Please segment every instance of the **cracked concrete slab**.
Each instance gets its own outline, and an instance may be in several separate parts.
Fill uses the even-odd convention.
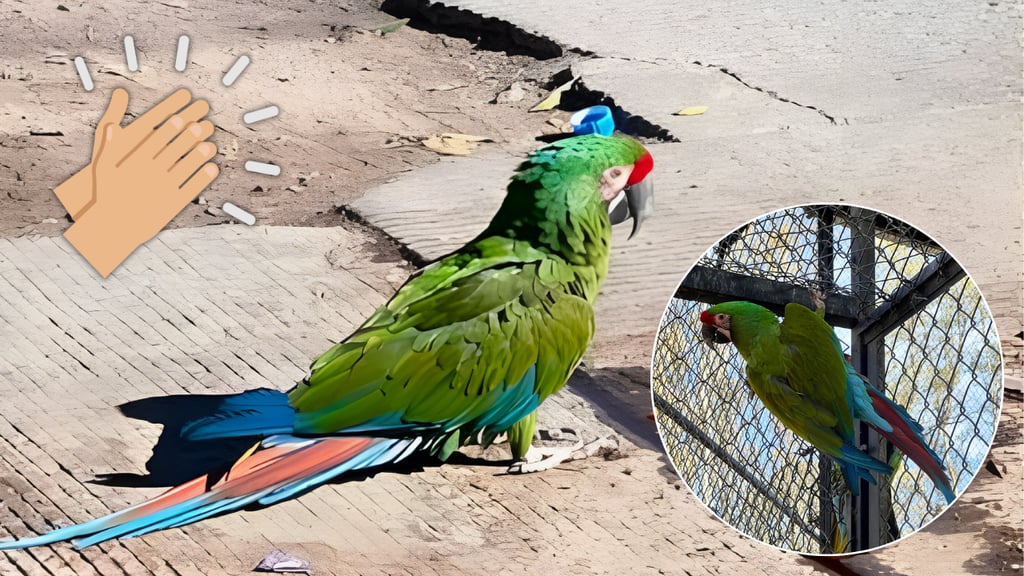
[[[504,196],[504,188],[521,158],[503,150],[491,149],[466,157],[442,157],[438,162],[417,171],[414,178],[400,178],[368,191],[349,206],[371,225],[381,229],[412,249],[425,259],[434,260],[452,251],[480,232],[499,207]]]
[[[575,63],[572,68],[574,76],[580,77],[585,90],[610,97],[625,111],[666,129],[681,142],[787,130],[790,126],[814,122],[805,115],[817,112],[772,98],[766,94],[750,89],[732,77],[717,70],[698,66],[643,62],[612,58],[594,58]],[[676,112],[686,107],[710,105],[706,114],[694,116],[677,116]],[[828,123],[828,118],[820,117],[821,122]]]
[[[553,5],[542,0],[528,0],[512,3],[499,0],[450,0],[439,3],[484,17],[502,19],[525,31],[567,47],[603,56],[678,65],[696,62],[728,69],[750,84],[788,99],[822,109],[835,118],[847,118],[852,122],[880,121],[912,114],[985,105],[1015,106],[1020,97],[1021,43],[1021,14],[1012,2],[999,1],[975,3],[900,0],[883,3],[856,3],[828,0],[810,5],[800,0],[786,0],[755,8],[739,2],[714,2],[685,7],[669,0],[649,0],[641,3],[593,2],[585,0],[566,0]],[[410,0],[406,4],[426,4]]]

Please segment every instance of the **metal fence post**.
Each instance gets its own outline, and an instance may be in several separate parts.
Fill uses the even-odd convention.
[[[859,305],[858,318],[862,320],[874,310],[876,299],[875,270],[876,262],[874,221],[859,208],[850,208],[851,254],[851,280],[854,297]],[[850,508],[852,512],[851,550],[863,550],[879,546],[879,491],[877,485],[861,481],[859,496],[853,496]],[[851,364],[880,390],[884,390],[884,352],[879,342],[865,342],[859,331],[855,330],[851,337]],[[862,422],[856,428],[856,439],[859,446],[874,454],[879,444],[879,435]]]

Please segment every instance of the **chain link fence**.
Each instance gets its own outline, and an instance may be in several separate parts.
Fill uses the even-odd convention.
[[[746,383],[744,361],[732,345],[708,347],[700,339],[699,313],[713,303],[731,300],[751,300],[779,313],[790,300],[811,306],[808,287],[825,293],[827,316],[851,357],[851,363],[923,425],[927,441],[942,457],[957,493],[964,489],[983,462],[997,422],[1002,378],[1000,353],[992,317],[973,283],[940,247],[908,224],[875,212],[848,206],[803,206],[769,214],[735,230],[705,254],[680,286],[662,318],[652,365],[652,381],[658,423],[668,453],[685,481],[710,509],[738,530],[775,546],[806,553],[832,553],[867,549],[908,535],[945,509],[945,500],[919,468],[862,427],[860,443],[881,447],[876,456],[891,463],[896,473],[880,479],[873,497],[851,498],[836,465],[786,428],[765,408]]]

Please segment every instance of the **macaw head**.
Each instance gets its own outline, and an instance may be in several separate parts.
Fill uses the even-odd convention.
[[[714,307],[711,309],[701,312],[700,316],[702,341],[710,345],[728,343],[732,341],[732,320],[731,315],[723,311],[716,311]]]
[[[561,139],[535,151],[518,167],[508,186],[505,199],[484,234],[531,240],[574,261],[579,258],[592,258],[603,263],[599,265],[602,277],[607,268],[611,227],[632,217],[633,223],[630,238],[637,233],[644,218],[653,212],[653,188],[649,175],[654,165],[652,156],[639,142],[626,136],[604,136],[592,134]]]
[[[714,305],[700,314],[701,330],[701,338],[710,345],[728,343],[733,343],[741,353],[751,345],[752,338],[765,331],[778,326],[778,317],[771,311],[757,304],[745,301],[731,301]]]
[[[649,177],[654,165],[653,158],[649,152],[641,147],[641,153],[631,164],[613,166],[603,171],[600,180],[600,188],[602,199],[607,203],[609,219],[613,226],[633,217],[633,225],[629,238],[631,238],[637,233],[644,218],[653,212],[653,183]]]

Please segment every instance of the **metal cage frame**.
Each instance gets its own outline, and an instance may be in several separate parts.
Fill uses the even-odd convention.
[[[709,305],[730,300],[754,301],[781,316],[786,303],[796,301],[812,308],[809,287],[826,294],[826,318],[847,346],[851,362],[876,387],[905,407],[924,426],[926,440],[943,456],[957,494],[963,490],[983,463],[998,421],[1002,386],[1002,357],[991,313],[967,274],[944,249],[912,226],[882,213],[847,205],[808,205],[770,213],[734,230],[706,253],[681,282],[662,319],[652,361],[652,390],[660,433],[671,458],[686,483],[715,514],[744,533],[775,546],[806,553],[833,553],[871,549],[919,529],[946,508],[945,499],[915,464],[904,458],[867,426],[858,422],[857,442],[875,456],[895,465],[895,473],[873,485],[862,482],[859,498],[851,496],[833,462],[785,428],[766,409],[746,386],[743,361],[732,345],[711,348],[700,342],[697,315]]]

